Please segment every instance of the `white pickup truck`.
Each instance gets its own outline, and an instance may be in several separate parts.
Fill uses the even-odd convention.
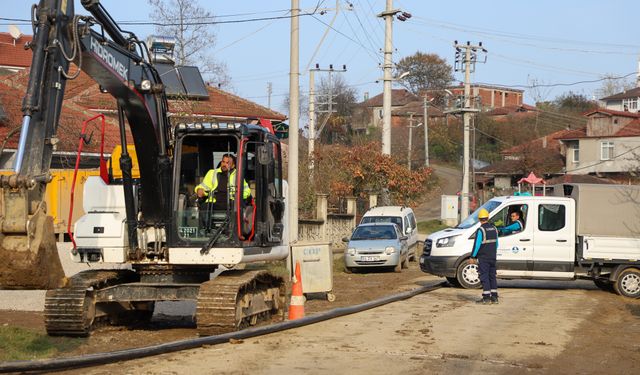
[[[508,279],[551,279],[560,280],[591,279],[602,289],[613,289],[620,295],[635,298],[640,297],[640,186],[580,184],[563,184],[554,186],[550,196],[506,196],[493,198],[480,207],[489,210],[491,222],[498,227],[508,224],[509,213],[520,211],[524,224],[523,231],[500,234],[497,255],[497,278]],[[432,234],[426,239],[420,263],[423,272],[445,277],[452,284],[466,288],[480,287],[477,265],[468,262],[478,226],[478,210],[458,225]]]

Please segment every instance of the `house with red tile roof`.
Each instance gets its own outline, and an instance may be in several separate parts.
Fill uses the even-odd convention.
[[[588,119],[587,126],[581,129],[574,130],[559,138],[565,156],[566,172],[574,174],[589,174],[604,175],[612,177],[634,173],[640,170],[640,112],[620,111],[600,108],[585,114]]]
[[[31,65],[32,55],[31,50],[24,48],[25,44],[32,42],[32,36],[28,35],[22,35],[16,39],[8,33],[4,32],[0,32],[0,74],[10,74],[25,69]]]
[[[58,141],[52,164],[52,168],[62,168],[73,167],[82,121],[101,113],[106,115],[105,140],[105,150],[109,153],[120,142],[116,110],[116,101],[112,96],[101,92],[98,84],[82,71],[77,78],[67,82],[64,101],[56,137]],[[169,116],[173,124],[180,122],[246,122],[260,117],[277,123],[286,120],[286,116],[235,95],[213,87],[207,87],[209,98],[202,100],[169,99]],[[19,129],[22,118],[21,105],[29,77],[29,69],[24,69],[13,74],[0,77],[0,142],[4,141],[4,146],[0,152],[0,168],[11,168],[19,134]],[[83,167],[93,167],[97,166],[97,157],[99,129],[95,129],[93,143],[84,146]]]
[[[355,131],[364,131],[368,128],[373,127],[381,128],[383,119],[383,92],[373,97],[367,98],[362,102],[358,104],[354,110],[352,121],[352,129]],[[394,118],[393,113],[399,111],[402,107],[412,103],[418,103],[421,107],[423,99],[405,89],[393,89],[391,95],[392,100],[391,105],[392,115],[391,126],[400,126],[404,121],[400,118]]]
[[[605,108],[613,110],[622,111],[627,111],[636,113],[640,111],[640,87],[636,87],[625,91],[599,99],[604,103]]]

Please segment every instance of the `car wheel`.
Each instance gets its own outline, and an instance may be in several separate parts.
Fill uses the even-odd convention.
[[[613,286],[616,293],[623,296],[633,298],[640,298],[640,270],[633,268],[628,268],[623,271],[619,274],[617,279]]]
[[[395,267],[394,265],[393,271],[396,273],[401,273],[402,271],[402,262],[399,258],[398,263]]]
[[[479,269],[477,264],[471,263],[470,259],[465,259],[459,266],[457,270],[457,280],[461,287],[468,289],[473,289],[481,287],[479,276]]]
[[[446,277],[446,279],[449,283],[450,284],[454,287],[460,287],[460,283],[458,281],[456,277]]]

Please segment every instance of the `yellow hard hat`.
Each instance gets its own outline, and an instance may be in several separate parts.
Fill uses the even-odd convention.
[[[478,217],[480,219],[485,219],[489,218],[489,212],[485,209],[483,208],[479,210]]]

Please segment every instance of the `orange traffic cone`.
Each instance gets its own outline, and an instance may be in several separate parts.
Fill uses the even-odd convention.
[[[293,279],[292,292],[290,304],[289,309],[289,320],[293,320],[303,318],[305,314],[304,311],[304,306],[305,298],[303,295],[301,274],[300,267],[300,263],[297,261],[296,263],[295,274]]]

